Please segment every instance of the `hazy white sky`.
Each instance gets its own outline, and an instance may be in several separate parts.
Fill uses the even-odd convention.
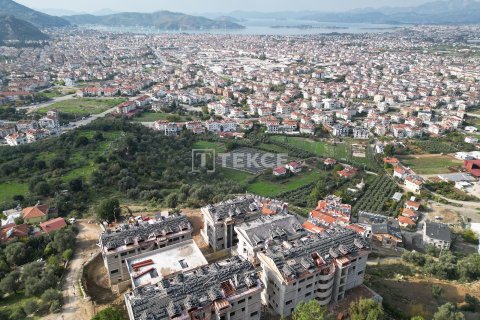
[[[330,0],[221,0],[79,0],[75,1],[69,0],[16,0],[16,1],[29,7],[42,9],[47,8],[62,9],[76,11],[94,12],[103,9],[107,8],[119,11],[151,12],[161,10],[166,10],[190,13],[215,12],[228,12],[236,10],[267,11],[298,10],[333,11],[340,11],[355,8],[389,6],[412,6],[427,2],[429,0],[338,0],[334,1]]]

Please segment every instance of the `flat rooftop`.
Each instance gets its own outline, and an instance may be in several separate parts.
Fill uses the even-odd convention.
[[[198,247],[193,240],[189,240],[183,242],[152,251],[141,254],[131,258],[126,261],[131,278],[133,288],[151,284],[155,284],[164,278],[179,273],[189,271],[208,264],[205,258]]]

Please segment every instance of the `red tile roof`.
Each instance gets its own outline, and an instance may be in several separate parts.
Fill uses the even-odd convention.
[[[46,216],[48,214],[49,206],[47,205],[35,205],[37,206],[29,207],[25,208],[22,210],[24,219],[29,219]]]
[[[59,217],[59,218],[52,219],[44,222],[39,224],[41,225],[40,226],[45,233],[49,233],[63,228],[67,226],[66,222],[65,222],[64,218]]]

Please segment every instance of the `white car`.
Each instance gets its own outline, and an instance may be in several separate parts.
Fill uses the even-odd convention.
[[[76,222],[76,218],[70,218],[69,221],[70,224],[75,224]]]

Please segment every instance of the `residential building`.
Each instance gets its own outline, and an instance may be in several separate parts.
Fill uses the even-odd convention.
[[[42,230],[46,233],[51,233],[59,230],[66,227],[67,225],[64,218],[60,217],[59,217],[40,223],[39,225]]]
[[[423,227],[423,238],[424,244],[429,244],[441,249],[449,249],[452,241],[451,236],[451,232],[448,225],[446,224],[436,222],[426,221]]]
[[[24,222],[28,224],[37,224],[45,221],[48,219],[48,215],[50,210],[48,205],[42,205],[38,203],[34,206],[25,208],[22,210]]]
[[[369,139],[369,133],[368,129],[361,127],[354,127],[353,130],[353,135],[354,139]]]
[[[144,252],[134,256],[126,260],[127,267],[130,277],[133,289],[142,286],[155,284],[168,277],[180,273],[184,273],[198,268],[207,265],[208,263],[200,250],[193,240],[191,239],[151,251]]]
[[[192,226],[185,216],[181,215],[173,215],[175,216],[162,217],[158,220],[152,220],[140,222],[136,225],[123,225],[118,229],[113,231],[108,230],[101,235],[99,241],[103,260],[108,273],[110,286],[125,281],[129,280],[129,274],[125,260],[145,251],[149,251],[153,250],[191,239],[193,230]]]
[[[130,320],[134,320],[207,319],[254,320],[259,320],[261,312],[261,294],[263,286],[252,264],[240,256],[235,256],[229,259],[206,265],[185,272],[181,272],[165,278],[153,285],[140,286],[125,295],[125,303]]]
[[[257,256],[258,252],[264,252],[268,242],[272,239],[280,241],[282,240],[287,241],[300,238],[307,235],[307,231],[304,229],[295,216],[288,214],[281,213],[276,215],[263,215],[254,220],[240,224],[234,227],[238,239],[237,254],[244,257],[255,265],[259,263]]]
[[[262,270],[261,274],[265,289],[262,293],[263,304],[268,306],[269,310],[281,316],[286,317],[291,315],[297,305],[301,302],[315,299],[323,306],[343,299],[347,291],[361,285],[363,281],[368,256],[370,249],[364,240],[352,230],[341,228],[334,228],[318,234],[313,234],[293,240],[271,240],[264,251],[257,254]]]
[[[237,235],[234,231],[234,226],[254,220],[263,214],[267,215],[271,215],[288,212],[286,204],[280,201],[261,197],[254,195],[246,195],[215,204],[206,206],[201,209],[204,219],[204,225],[201,234],[206,243],[215,251],[228,249],[234,246],[238,243]]]

